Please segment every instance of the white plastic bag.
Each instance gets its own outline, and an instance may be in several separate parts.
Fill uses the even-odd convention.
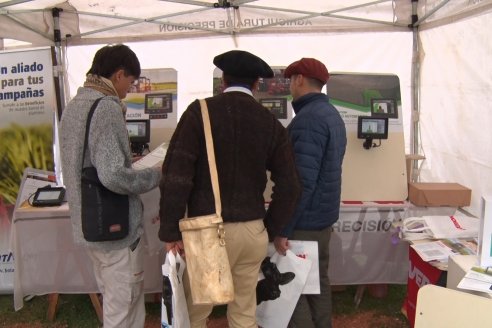
[[[288,250],[285,256],[279,255],[276,251],[271,258],[271,262],[275,263],[278,269],[281,273],[286,272],[291,272],[295,273],[295,278],[290,283],[279,286],[281,292],[280,297],[274,300],[264,301],[257,306],[256,316],[258,325],[262,327],[275,328],[285,328],[288,324],[306,283],[307,277],[312,265],[310,260],[302,258],[296,256],[292,251]]]
[[[402,232],[404,237],[409,240],[422,239],[437,239],[460,238],[474,238],[478,237],[480,222],[477,218],[460,215],[454,215],[450,216],[432,216],[412,217],[408,218],[403,221]]]
[[[289,240],[290,250],[298,257],[306,259],[311,260],[312,265],[306,280],[306,283],[302,292],[302,294],[320,294],[320,288],[319,265],[318,246],[318,242],[316,241]]]
[[[185,262],[179,254],[174,255],[172,251],[167,253],[165,262],[162,267],[162,273],[164,277],[161,314],[161,328],[190,328],[190,323],[183,283],[183,274],[186,266]],[[165,302],[166,295],[171,287],[172,295],[170,298],[170,302]],[[168,287],[166,292],[166,286]]]

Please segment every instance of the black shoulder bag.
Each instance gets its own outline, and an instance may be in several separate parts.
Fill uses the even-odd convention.
[[[85,239],[91,242],[108,241],[122,239],[128,235],[129,227],[129,204],[128,195],[123,195],[115,193],[106,188],[99,180],[95,166],[83,167],[88,141],[91,120],[95,109],[102,98],[98,98],[94,103],[91,108],[87,118],[82,161],[81,190],[81,217],[83,234]]]

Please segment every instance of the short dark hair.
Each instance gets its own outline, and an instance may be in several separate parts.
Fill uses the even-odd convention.
[[[305,77],[305,78],[310,86],[315,88],[321,90],[325,84],[321,81],[317,79],[308,77]]]
[[[254,84],[258,79],[257,77],[253,78],[249,77],[237,77],[226,74],[223,74],[223,79],[226,85],[229,86],[241,86],[249,88],[251,91],[253,88]]]
[[[126,76],[133,76],[136,78],[140,77],[141,70],[139,61],[136,55],[128,46],[121,44],[109,45],[102,48],[97,51],[93,59],[92,65],[87,74],[91,74],[107,78],[111,77],[112,74],[121,69],[124,69]]]

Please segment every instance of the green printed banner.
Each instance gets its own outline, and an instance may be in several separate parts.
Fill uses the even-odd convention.
[[[0,289],[0,293],[13,290],[13,263],[14,257],[9,248],[10,229],[12,214],[25,168],[30,167],[43,170],[52,171],[54,166],[53,157],[53,125],[56,109],[56,95],[54,86],[52,54],[51,48],[43,48],[18,51],[0,52],[0,228]]]

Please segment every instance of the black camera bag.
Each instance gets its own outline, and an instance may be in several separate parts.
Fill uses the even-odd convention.
[[[126,237],[129,231],[129,204],[128,195],[117,194],[106,188],[100,181],[95,167],[91,166],[82,168],[81,183],[81,213],[82,229],[84,237],[87,241],[93,242],[117,240]],[[88,115],[83,152],[83,160],[84,162],[88,140],[91,118],[101,98],[94,102]]]

